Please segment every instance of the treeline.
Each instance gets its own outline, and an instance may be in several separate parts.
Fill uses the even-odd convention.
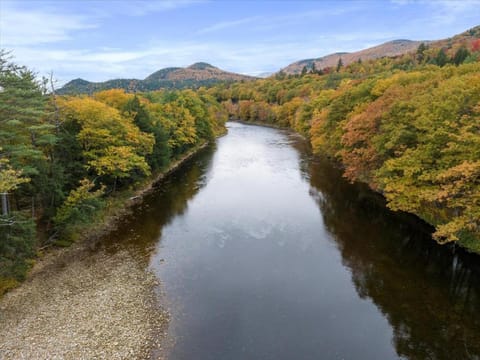
[[[436,227],[434,238],[440,243],[455,242],[473,251],[480,252],[480,61],[480,40],[474,38],[444,48],[436,49],[421,45],[417,52],[394,58],[385,58],[326,69],[319,73],[290,76],[279,74],[274,78],[260,80],[253,83],[218,86],[209,92],[221,101],[231,117],[246,121],[263,122],[291,128],[307,137],[311,142],[314,152],[334,158],[343,165],[345,176],[352,181],[366,182],[373,189],[384,194],[391,209],[414,213]],[[476,28],[473,35],[480,37],[480,28]],[[438,64],[438,56],[449,60]]]
[[[51,243],[63,245],[75,240],[79,230],[93,223],[111,199],[148,177],[167,168],[170,163],[198,145],[213,139],[225,130],[226,112],[213,97],[202,90],[162,91],[130,95],[122,90],[110,90],[96,93],[92,96],[62,97],[54,94],[47,81],[38,81],[30,70],[12,63],[3,52],[0,57],[0,194],[2,205],[0,216],[0,293],[24,277],[30,261],[35,255],[39,248]]]
[[[149,80],[148,78],[144,80],[132,79],[115,79],[97,83],[79,79],[73,80],[58,90],[58,93],[64,95],[71,94],[92,94],[96,92],[112,89],[124,89],[130,92],[136,91],[139,92],[144,92],[157,91],[161,89],[170,90],[197,89],[214,85],[220,82],[225,83],[232,83],[232,80],[221,80],[220,78],[202,79],[181,79],[171,80],[154,78]]]

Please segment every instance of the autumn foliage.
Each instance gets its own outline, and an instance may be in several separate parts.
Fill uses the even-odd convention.
[[[10,63],[6,54],[0,51],[0,187],[2,205],[0,215],[0,294],[8,287],[23,278],[28,267],[28,259],[34,256],[37,246],[65,245],[71,242],[87,227],[102,219],[102,210],[117,197],[130,190],[147,177],[163,170],[173,161],[195,147],[211,140],[224,131],[226,112],[214,98],[203,90],[163,91],[140,94],[128,93],[121,89],[101,91],[90,96],[61,96],[47,93],[43,83],[37,80],[34,74],[26,68]],[[37,229],[42,229],[41,237]]]
[[[349,65],[338,72],[271,78],[248,84],[233,84],[228,88],[220,87],[210,90],[221,102],[232,117],[248,121],[264,122],[293,129],[309,138],[314,152],[338,160],[343,165],[345,177],[352,181],[363,181],[385,196],[391,209],[413,213],[435,226],[434,238],[440,243],[455,242],[479,253],[480,247],[480,66],[476,53],[480,39],[471,41],[471,55],[462,43],[442,50],[444,58],[438,63],[439,50],[423,46],[421,57],[411,53],[395,59],[386,58]]]

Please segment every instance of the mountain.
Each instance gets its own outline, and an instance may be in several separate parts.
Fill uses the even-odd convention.
[[[97,91],[115,88],[122,88],[128,91],[149,91],[163,89],[172,89],[195,88],[206,86],[221,82],[250,81],[257,79],[254,77],[225,71],[204,62],[198,62],[185,68],[179,67],[173,67],[165,68],[155,72],[148,76],[144,80],[132,79],[115,79],[102,82],[90,82],[83,79],[76,79],[69,82],[57,91],[60,94],[71,94],[86,93],[90,94]]]
[[[309,70],[315,62],[315,69],[323,69],[327,67],[336,67],[340,58],[342,61],[343,65],[347,65],[360,59],[365,60],[375,59],[383,57],[391,57],[401,55],[416,50],[423,41],[399,40],[393,40],[380,45],[355,52],[350,53],[346,52],[339,52],[318,58],[301,60],[293,63],[282,69],[281,71],[287,74],[300,74],[305,65]]]

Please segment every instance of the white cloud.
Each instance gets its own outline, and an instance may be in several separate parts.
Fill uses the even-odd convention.
[[[237,20],[220,22],[204,28],[199,30],[197,33],[200,34],[204,34],[226,29],[236,27],[259,20],[261,18],[258,16],[253,16],[255,17],[250,17]]]
[[[63,41],[72,39],[71,32],[95,28],[97,25],[86,18],[82,16],[73,14],[62,14],[54,11],[37,9],[36,10],[18,9],[13,2],[0,1],[0,47],[13,47]]]
[[[294,61],[306,58],[318,57],[338,51],[353,51],[365,48],[367,44],[378,44],[386,41],[385,37],[391,34],[373,32],[351,33],[344,32],[333,35],[313,35],[306,41],[302,40],[282,41],[267,40],[241,44],[210,41],[157,41],[135,49],[128,50],[113,48],[62,50],[51,48],[38,49],[34,47],[23,46],[16,49],[14,55],[20,64],[28,63],[41,75],[45,75],[52,71],[62,85],[73,78],[80,77],[90,81],[103,81],[114,78],[135,78],[142,79],[161,68],[175,66],[187,66],[199,61],[204,61],[228,71],[254,75],[265,72],[276,71]]]
[[[14,48],[21,46],[30,45],[34,46],[48,43],[63,42],[74,39],[74,33],[85,31],[97,28],[104,19],[118,15],[141,16],[153,13],[173,10],[196,4],[204,3],[204,0],[195,0],[131,1],[115,1],[107,7],[104,1],[88,1],[89,6],[85,8],[83,14],[79,15],[65,9],[62,5],[68,4],[61,1],[53,2],[39,2],[35,1],[23,2],[0,0],[0,47],[7,48]]]
[[[469,17],[473,16],[480,20],[480,0],[460,0],[456,1],[452,0],[439,0],[437,1],[428,1],[429,5],[432,7],[433,15],[433,21],[437,23],[439,26],[443,26],[452,24],[458,21],[459,17]]]
[[[40,3],[42,6],[30,6],[36,2],[8,2],[0,0],[0,47],[13,48],[16,63],[27,65],[43,76],[52,71],[62,84],[76,77],[81,77],[91,81],[102,81],[113,78],[144,78],[158,69],[173,66],[187,66],[198,61],[205,61],[228,71],[251,74],[276,71],[294,61],[322,56],[339,51],[355,51],[399,37],[409,38],[415,34],[437,31],[438,25],[454,18],[460,19],[477,15],[479,1],[454,1],[422,2],[423,7],[431,10],[394,29],[378,26],[370,29],[354,28],[345,24],[338,28],[316,27],[317,22],[320,26],[324,17],[330,20],[339,14],[342,19],[354,16],[361,4],[354,2],[345,6],[271,16],[259,14],[237,19],[221,21],[202,28],[192,38],[193,31],[182,37],[170,36],[151,30],[151,38],[133,42],[113,41],[90,39],[90,31],[101,34],[102,25],[108,26],[120,20],[128,24],[129,19],[122,15],[139,16],[153,12],[162,12],[199,3],[199,1],[131,2],[119,1],[111,9],[102,2],[88,1],[88,8],[83,9],[81,15],[72,14],[74,7],[62,7],[60,3]],[[230,29],[244,26],[252,38],[231,42],[225,33]],[[312,25],[312,30],[303,33],[284,31],[284,29],[295,29],[295,25],[307,22]],[[411,6],[409,0],[395,0],[398,6]],[[453,25],[444,28],[452,36]],[[463,26],[463,21],[457,21],[457,26]],[[220,36],[207,36],[217,32]],[[138,23],[144,19],[132,19]],[[161,14],[167,18],[171,14]]]
[[[319,10],[313,10],[291,13],[287,15],[265,16],[253,16],[235,20],[225,21],[219,22],[201,29],[197,31],[197,34],[204,34],[218,32],[227,29],[234,28],[248,24],[252,24],[249,28],[249,30],[262,31],[278,28],[284,28],[287,26],[292,26],[304,23],[307,21],[318,20],[334,16],[340,16],[358,9],[357,3],[356,5],[355,3],[342,6],[342,7]]]
[[[428,18],[421,18],[424,22],[423,26],[433,26],[438,27],[455,24],[459,19],[466,18],[480,18],[480,0],[389,0],[392,4],[405,7],[406,6],[411,6],[415,4],[420,5],[425,5],[430,8],[430,10]]]

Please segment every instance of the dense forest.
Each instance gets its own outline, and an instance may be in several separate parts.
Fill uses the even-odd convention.
[[[130,94],[118,89],[98,92],[91,96],[57,96],[48,81],[39,81],[29,69],[12,63],[5,52],[0,57],[0,190],[2,205],[0,220],[0,293],[13,286],[22,279],[39,249],[51,245],[67,245],[73,241],[86,229],[104,220],[104,216],[111,208],[120,207],[136,187],[168,168],[170,163],[192,149],[214,138],[225,131],[226,112],[212,96],[201,90],[161,91],[142,94]]]
[[[122,89],[104,90],[91,95],[61,96],[56,93],[51,81],[38,79],[31,70],[13,63],[6,52],[0,53],[0,193],[2,205],[0,219],[0,294],[22,279],[39,250],[50,245],[69,245],[85,229],[101,222],[110,209],[117,207],[137,188],[167,168],[173,161],[224,132],[227,118],[271,124],[292,129],[308,138],[315,154],[325,155],[339,161],[348,180],[364,182],[384,195],[390,208],[415,214],[435,227],[434,238],[440,243],[455,242],[475,252],[480,250],[480,26],[435,48],[421,43],[416,52],[396,57],[356,62],[345,66],[340,58],[336,67],[319,69],[305,67],[300,75],[287,75],[281,72],[267,79],[216,85],[207,89],[129,93]]]
[[[344,167],[344,176],[350,180],[364,182],[385,196],[391,209],[413,213],[435,227],[434,238],[441,244],[455,242],[475,252],[480,251],[480,28],[476,27],[436,47],[420,44],[416,52],[392,58],[356,62],[345,67],[339,59],[337,67],[321,69],[304,68],[301,75],[295,76],[278,73],[275,77],[246,84],[237,83],[230,86],[218,86],[208,91],[224,104],[231,117],[246,121],[272,124],[293,129],[310,140],[314,153],[328,156],[338,161]]]
[[[174,90],[179,90],[188,88],[195,89],[220,83],[231,83],[237,81],[251,81],[257,79],[254,77],[228,72],[222,70],[207,63],[200,62],[191,65],[185,68],[175,67],[161,69],[151,74],[142,80],[136,79],[115,79],[102,82],[91,82],[81,79],[76,79],[69,82],[57,91],[58,94],[66,95],[89,94],[100,91],[114,89],[123,89],[130,92],[145,92],[165,89]]]

